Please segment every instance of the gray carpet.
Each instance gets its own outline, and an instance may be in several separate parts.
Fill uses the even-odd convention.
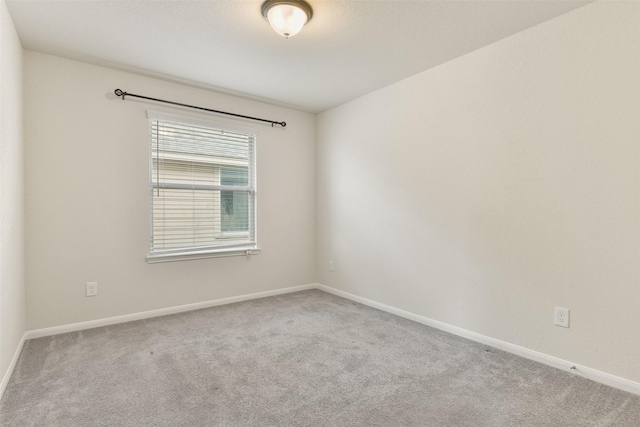
[[[424,326],[317,290],[312,290],[84,331],[31,340],[26,343],[0,406],[1,426],[635,426],[640,426],[640,397]]]

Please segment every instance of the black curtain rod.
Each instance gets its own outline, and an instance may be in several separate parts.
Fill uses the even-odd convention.
[[[126,96],[134,97],[148,100],[170,104],[179,106],[201,110],[214,113],[227,115],[251,120],[264,122],[269,123],[273,126],[275,125],[279,125],[286,128],[286,122],[282,121],[282,122],[275,121],[259,118],[243,115],[227,112],[201,107],[165,100],[129,93],[120,89],[116,89],[114,92],[116,96],[121,97],[123,101]]]

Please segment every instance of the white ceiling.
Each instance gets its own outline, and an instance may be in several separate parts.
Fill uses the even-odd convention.
[[[549,0],[403,1],[346,1],[308,0],[314,10],[313,18],[297,36],[287,40],[277,35],[260,14],[261,1],[245,0],[210,1],[182,0],[163,1],[145,0],[102,0],[60,1],[5,0],[24,48],[87,62],[188,83],[290,106],[313,112],[322,111],[455,58],[584,5],[590,1]],[[134,94],[136,88],[126,88]]]

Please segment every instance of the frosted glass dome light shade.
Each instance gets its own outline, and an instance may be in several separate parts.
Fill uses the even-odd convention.
[[[275,32],[286,38],[292,37],[299,32],[302,28],[311,18],[312,14],[312,10],[310,5],[302,0],[268,0],[262,4],[262,14],[269,22]]]
[[[307,21],[307,16],[302,10],[296,7],[287,5],[277,5],[270,9],[268,13],[268,19],[275,32],[287,38],[288,38],[298,33]]]

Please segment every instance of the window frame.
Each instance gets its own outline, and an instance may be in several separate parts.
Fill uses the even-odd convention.
[[[148,156],[149,178],[148,182],[149,198],[149,235],[147,262],[152,263],[199,259],[204,258],[238,256],[248,256],[260,254],[260,250],[258,246],[257,225],[257,133],[255,129],[237,125],[232,123],[188,115],[176,114],[153,110],[147,110],[147,130],[149,139]],[[248,193],[248,221],[248,231],[239,233],[248,237],[247,242],[240,242],[233,244],[153,250],[154,221],[153,216],[153,193],[158,187],[154,186],[153,167],[154,158],[151,142],[153,138],[151,120],[163,120],[182,124],[240,133],[247,134],[252,137],[252,150],[253,154],[248,157],[248,185],[251,189]]]

